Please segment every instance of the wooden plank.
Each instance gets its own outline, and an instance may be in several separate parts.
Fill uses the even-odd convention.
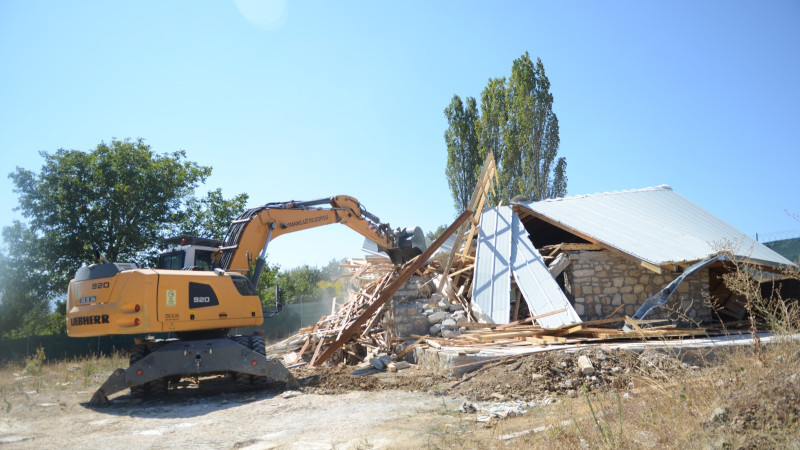
[[[596,251],[606,249],[601,245],[597,244],[569,243],[565,243],[560,246],[563,251]]]
[[[546,341],[551,342],[565,343],[567,342],[567,338],[562,337],[558,336],[545,335],[541,335],[540,338]]]
[[[520,337],[530,337],[538,335],[542,333],[542,331],[516,331],[512,332],[496,332],[478,335],[476,337],[482,341],[493,340],[497,340]]]
[[[457,271],[450,274],[449,277],[453,277],[459,275],[464,272],[465,272],[474,268],[474,264],[469,264]]]
[[[623,308],[627,305],[624,303],[622,303],[611,313],[605,318],[607,319],[611,318],[614,316]]]
[[[537,319],[547,317],[553,315],[562,313],[566,311],[566,307],[558,310],[545,313],[518,321],[507,324],[500,325],[495,328],[502,329],[530,322]]]
[[[311,339],[313,335],[319,327],[320,323],[326,316],[322,316],[319,320],[314,326],[301,349],[298,353],[296,358],[292,364],[297,364],[301,360],[302,356],[305,352],[310,343]]]
[[[565,253],[561,253],[548,267],[550,274],[555,278],[559,276],[571,263],[571,260],[567,257]]]
[[[365,323],[369,320],[371,316],[403,286],[406,282],[433,254],[444,242],[459,227],[472,215],[472,211],[467,210],[460,215],[425,251],[406,264],[399,275],[387,286],[383,289],[377,299],[369,305],[363,313],[351,324],[342,332],[338,339],[331,344],[320,356],[314,365],[319,365],[323,363],[328,359]]]
[[[645,261],[641,261],[641,266],[657,274],[661,274],[662,272],[661,268],[658,266],[652,264]]]
[[[512,318],[512,322],[516,322],[518,319],[519,312],[521,300],[522,299],[521,292],[518,287],[516,290],[515,306],[514,311]]]
[[[406,348],[396,355],[391,358],[395,361],[398,361],[403,359],[406,356],[426,338],[422,337],[418,339],[415,342],[408,346]]]
[[[478,179],[478,183],[473,191],[469,204],[468,209],[474,212],[477,205],[483,192],[481,183],[485,183],[484,179],[491,173],[492,174],[489,178],[490,185],[492,178],[496,172],[496,166],[493,153],[489,151],[482,167],[481,173]],[[442,281],[437,288],[437,292],[441,293],[448,277],[455,255],[459,252],[463,235],[466,230],[463,226],[459,226],[453,245],[446,261],[442,272],[443,276]],[[495,172],[490,171],[490,167],[495,170]]]

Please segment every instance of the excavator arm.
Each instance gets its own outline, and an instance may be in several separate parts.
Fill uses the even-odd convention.
[[[380,249],[386,251],[394,263],[403,263],[421,253],[425,248],[425,240],[420,229],[400,229],[392,230],[388,223],[381,223],[379,218],[368,212],[358,200],[348,196],[337,196],[329,198],[302,202],[294,201],[268,204],[248,210],[232,222],[223,242],[220,266],[223,270],[247,274],[255,285],[265,263],[266,251],[270,242],[281,235],[335,223],[346,225],[378,245]]]

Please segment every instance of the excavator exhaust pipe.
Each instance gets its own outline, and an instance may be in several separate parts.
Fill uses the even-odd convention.
[[[404,264],[422,253],[427,248],[427,244],[424,233],[420,227],[410,227],[402,229],[395,230],[398,244],[397,248],[386,249],[387,253],[394,264]]]

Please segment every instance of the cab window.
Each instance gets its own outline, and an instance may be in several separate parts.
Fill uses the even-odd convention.
[[[164,253],[159,256],[159,262],[158,267],[161,269],[176,270],[180,270],[184,267],[185,253],[184,251],[176,251],[174,252]]]
[[[214,268],[214,264],[213,257],[215,252],[206,250],[195,250],[195,261],[194,265],[204,270],[211,270]]]

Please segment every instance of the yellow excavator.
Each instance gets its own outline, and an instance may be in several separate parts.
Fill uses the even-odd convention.
[[[161,395],[183,377],[196,377],[215,374],[231,374],[237,389],[258,389],[274,383],[281,383],[290,388],[297,385],[295,378],[279,360],[266,357],[264,336],[229,336],[230,329],[262,325],[264,317],[256,286],[264,267],[268,244],[280,235],[335,223],[346,225],[364,236],[386,252],[395,264],[401,264],[420,254],[425,248],[425,239],[419,227],[395,230],[365,209],[356,199],[346,196],[336,196],[315,201],[271,203],[248,210],[232,222],[223,241],[181,236],[167,241],[173,248],[161,254],[157,269],[138,268],[134,263],[101,263],[80,267],[70,282],[66,308],[67,332],[70,337],[86,337],[122,334],[147,335],[154,333],[174,333],[175,339],[136,338],[127,369],[117,369],[93,395],[90,405],[100,406],[109,404],[108,396],[128,388],[133,396]]]

